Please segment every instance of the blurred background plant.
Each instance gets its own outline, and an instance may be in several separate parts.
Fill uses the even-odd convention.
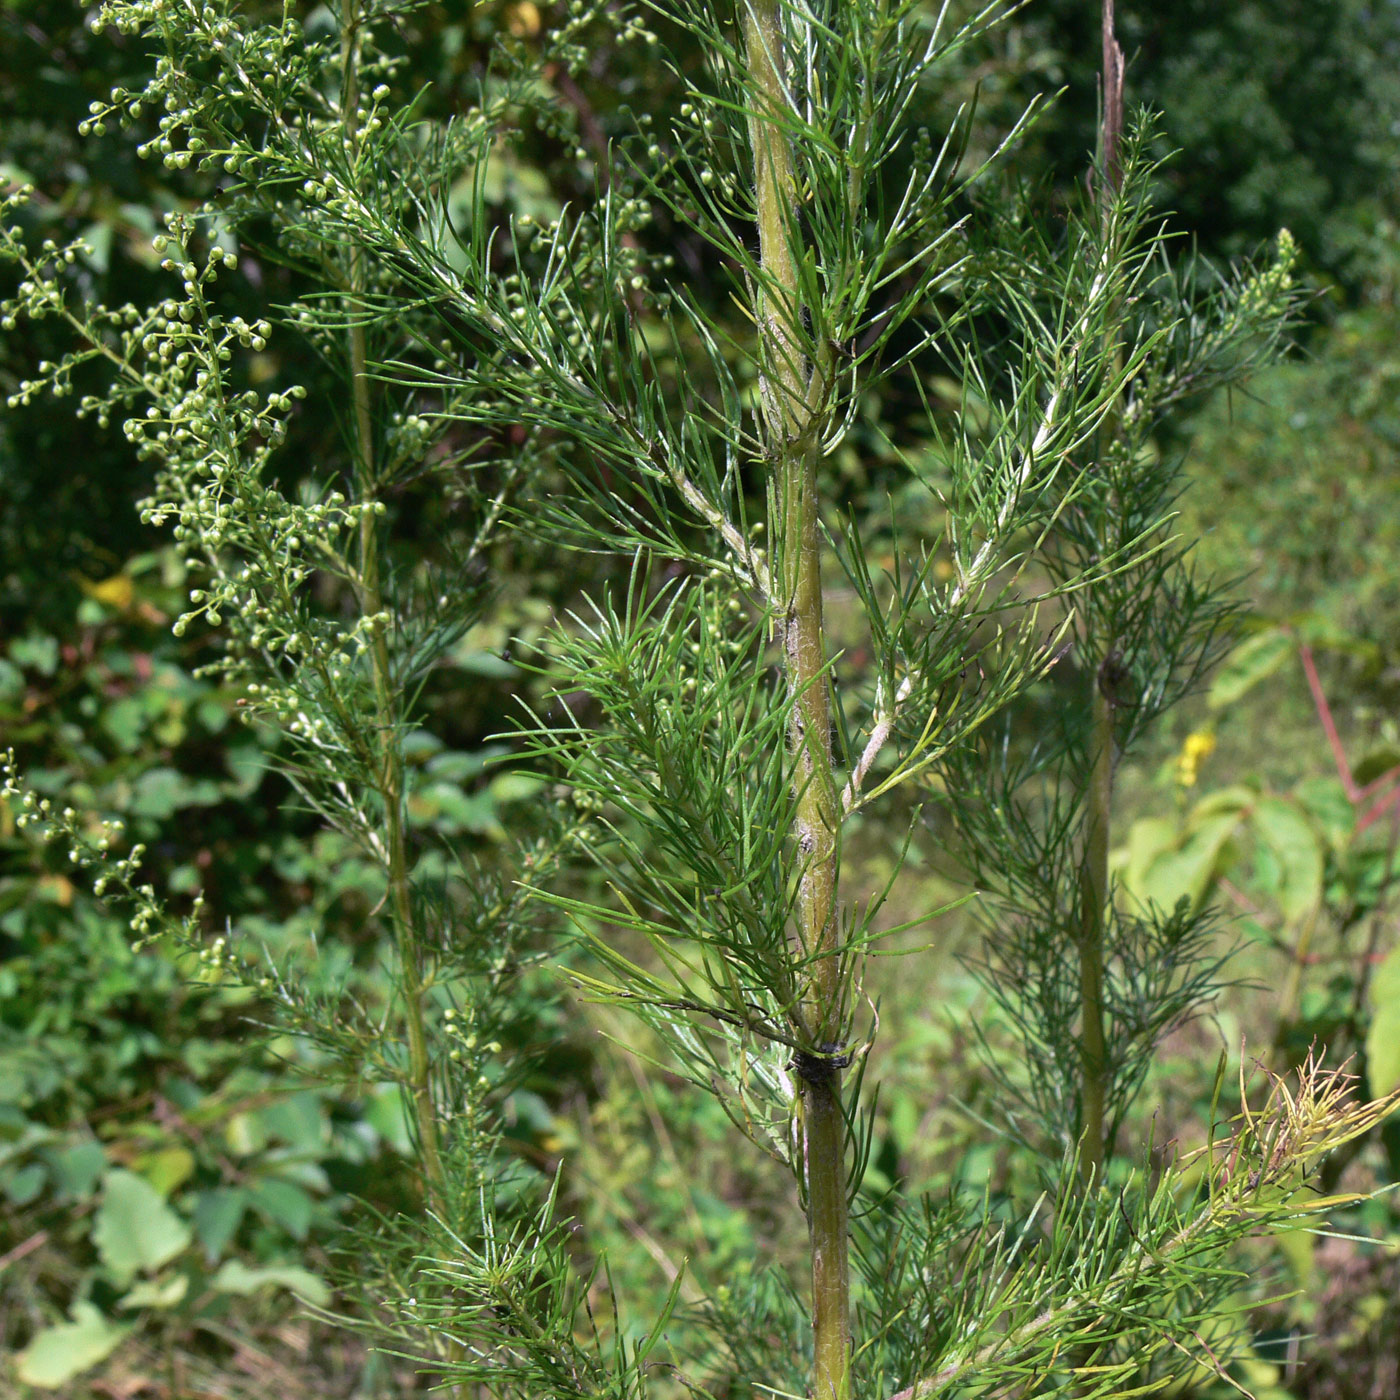
[[[1159,108],[1173,223],[1216,265],[1291,227],[1320,296],[1297,359],[1200,408],[1159,445],[1192,462],[1181,522],[1208,574],[1242,571],[1252,630],[1215,679],[1120,776],[1123,887],[1236,912],[1235,988],[1152,1064],[1143,1101],[1161,1139],[1198,1136],[1212,1105],[1192,1091],[1221,1044],[1296,1064],[1315,1039],[1357,1055],[1376,1093],[1400,1079],[1400,973],[1394,959],[1395,826],[1355,794],[1396,766],[1397,399],[1394,59],[1400,23],[1391,7],[1324,5],[1126,7],[1120,21],[1133,95]],[[130,951],[128,927],[0,807],[0,1192],[0,1323],[17,1385],[95,1396],[396,1394],[416,1388],[412,1369],[289,1307],[289,1293],[323,1302],[329,1249],[366,1201],[388,1214],[419,1194],[398,1089],[379,1082],[347,1095],[305,1041],[252,1034],[259,1006],[186,954]],[[371,917],[380,884],[362,854],[287,799],[272,730],[232,723],[237,691],[198,670],[214,659],[207,640],[170,634],[189,591],[184,561],[135,510],[152,481],[120,431],[74,420],[70,404],[42,398],[0,421],[0,726],[38,789],[123,818],[162,885],[209,901],[281,959],[314,940],[313,985],[375,1005],[386,996],[388,947]],[[552,987],[523,982],[511,1022],[526,1049],[554,1041],[550,1059],[508,1099],[519,1160],[560,1178],[565,1207],[606,1250],[623,1305],[684,1276],[678,1240],[701,1273],[681,1291],[768,1287],[754,1261],[793,1261],[804,1244],[772,1176],[733,1152],[719,1107],[598,1032],[623,1033],[604,1011],[583,1022]],[[138,80],[149,56],[132,37],[92,32],[95,8],[17,0],[0,14],[0,176],[37,186],[24,237],[88,242],[73,275],[82,292],[115,305],[165,295],[152,240],[166,215],[205,199],[218,177],[136,159],[156,121],[79,136],[89,103]],[[547,48],[571,9],[516,0],[473,7],[403,6],[399,84],[441,121],[475,102],[499,47],[536,88],[482,177],[493,209],[547,223],[567,204],[590,203],[609,174],[608,145],[641,116],[674,110],[698,57],[668,28],[680,73],[660,64],[614,10],[590,11],[568,62]],[[542,692],[501,653],[535,640],[603,566],[514,541],[489,559],[482,611],[427,689],[411,820],[493,863],[536,791],[488,765],[504,715]],[[969,1054],[967,1021],[985,995],[955,956],[976,951],[977,928],[961,913],[939,924],[928,982],[874,968],[884,1032],[868,1185],[1007,1190],[1018,1158],[977,1124],[992,1088]],[[1385,1195],[1343,1218],[1344,1238],[1263,1245],[1261,1293],[1303,1289],[1256,1326],[1241,1319],[1212,1341],[1250,1353],[1237,1377],[1262,1396],[1355,1397],[1394,1394],[1397,1219]],[[1095,7],[1044,0],[965,49],[926,98],[930,126],[979,91],[963,168],[994,150],[1029,92],[1062,82],[1067,94],[1027,136],[1022,155],[1048,184],[1078,177],[1094,144]],[[876,422],[917,414],[888,388],[872,391],[834,471],[871,525],[919,509]],[[336,434],[332,370],[274,337],[249,373],[256,388],[296,379],[311,390],[276,470],[289,493]],[[222,292],[250,322],[297,298],[306,273],[246,247]],[[701,242],[668,224],[633,235],[648,254],[671,257],[716,319],[731,315],[723,272]],[[0,386],[7,395],[69,342],[54,323],[23,321],[0,338]],[[394,495],[402,558],[433,555],[453,526],[411,482]],[[1364,1191],[1398,1179],[1400,1140],[1387,1128],[1328,1169]],[[878,886],[905,826],[894,812],[855,831],[846,859]],[[914,847],[910,912],[957,896],[964,871]],[[296,18],[311,39],[334,36],[334,15],[309,5]],[[932,381],[926,391],[951,414],[959,391]],[[1195,1392],[1224,1393],[1221,1379],[1202,1373]],[[250,17],[276,19],[280,6],[247,3]],[[1037,703],[1067,703],[1052,679]]]

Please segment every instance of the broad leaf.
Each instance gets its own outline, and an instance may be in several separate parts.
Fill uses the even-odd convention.
[[[314,1305],[324,1307],[330,1302],[330,1291],[322,1280],[305,1269],[290,1265],[252,1268],[237,1260],[229,1260],[220,1267],[212,1282],[215,1289],[222,1293],[247,1296],[264,1287],[277,1287],[284,1288]]]
[[[1339,850],[1346,846],[1352,837],[1356,822],[1356,810],[1338,778],[1320,776],[1302,780],[1293,788],[1293,796],[1319,826],[1334,849]]]
[[[1193,911],[1201,906],[1218,871],[1225,845],[1240,822],[1240,812],[1236,810],[1210,816],[1192,826],[1174,846],[1162,851],[1146,862],[1125,881],[1130,891],[1144,902],[1170,911],[1185,897]]]
[[[119,1286],[127,1285],[139,1272],[154,1272],[187,1247],[191,1240],[191,1230],[180,1217],[142,1177],[121,1168],[105,1173],[103,1200],[97,1215],[93,1238],[103,1263]]]
[[[314,1203],[310,1195],[292,1183],[272,1178],[260,1181],[250,1187],[250,1197],[253,1204],[266,1218],[283,1228],[297,1240],[304,1239],[309,1229],[314,1209]]]
[[[1383,1096],[1400,1086],[1400,945],[1392,949],[1376,970],[1371,981],[1369,995],[1373,1016],[1366,1040],[1367,1072],[1371,1095],[1375,1097]]]
[[[105,1156],[99,1143],[92,1141],[84,1141],[65,1148],[45,1153],[53,1179],[58,1188],[71,1198],[81,1198],[92,1193],[105,1166]]]
[[[199,1192],[193,1214],[194,1229],[207,1259],[211,1262],[220,1256],[238,1229],[249,1202],[246,1190],[240,1187],[232,1187]]]
[[[1283,798],[1266,796],[1259,799],[1253,810],[1253,822],[1257,835],[1271,847],[1278,859],[1279,871],[1276,888],[1271,891],[1285,917],[1291,920],[1300,918],[1317,905],[1322,895],[1324,855],[1319,837],[1298,805]]]
[[[16,1373],[23,1383],[46,1389],[57,1389],[85,1370],[105,1359],[132,1330],[131,1325],[119,1325],[109,1322],[96,1307],[87,1302],[77,1302],[72,1309],[73,1322],[43,1329],[17,1357]]]
[[[137,1283],[120,1302],[118,1306],[124,1310],[143,1308],[158,1310],[168,1310],[182,1301],[188,1292],[189,1278],[187,1274],[175,1273],[168,1278],[144,1280]]]
[[[1249,638],[1233,649],[1218,668],[1208,693],[1208,703],[1212,709],[1220,709],[1235,703],[1257,684],[1278,670],[1295,650],[1296,642],[1291,634],[1279,628],[1271,628]]]

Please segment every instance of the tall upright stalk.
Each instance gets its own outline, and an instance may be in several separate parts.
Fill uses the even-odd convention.
[[[1101,23],[1102,45],[1102,71],[1101,156],[1103,165],[1101,195],[1105,210],[1120,191],[1122,182],[1120,151],[1123,126],[1123,54],[1116,37],[1115,0],[1102,0]]]
[[[1108,862],[1113,791],[1114,741],[1113,701],[1106,661],[1095,674],[1091,736],[1092,760],[1087,792],[1085,834],[1080,877],[1081,921],[1079,939],[1081,1014],[1080,1043],[1081,1079],[1081,1122],[1080,1169],[1087,1184],[1101,1178],[1106,1149],[1105,1126],[1108,1081],[1103,984],[1104,976],[1104,941],[1108,895]]]
[[[1114,710],[1118,663],[1112,637],[1104,639],[1103,656],[1094,676],[1091,731],[1091,767],[1086,797],[1085,837],[1080,874],[1081,923],[1079,932],[1081,1104],[1080,1166],[1085,1182],[1101,1179],[1106,1151],[1106,1103],[1110,1087],[1106,1053],[1104,994],[1104,948],[1109,890],[1108,866],[1113,796],[1115,731]],[[1115,0],[1102,0],[1102,82],[1100,202],[1106,237],[1122,178],[1119,148],[1123,121],[1122,53],[1115,34]],[[1117,414],[1109,414],[1099,438],[1105,449],[1112,438]],[[1117,370],[1122,355],[1110,355],[1108,362]]]
[[[399,980],[408,1050],[408,1087],[429,1202],[436,1209],[442,1209],[445,1180],[438,1139],[424,1011],[423,982],[423,951],[413,907],[404,821],[405,794],[402,756],[396,741],[399,719],[385,631],[379,620],[383,609],[376,516],[368,510],[360,517],[359,554],[359,600],[363,615],[372,619],[370,655],[380,746],[379,785],[385,816],[384,855],[400,974]],[[364,251],[357,243],[350,250],[349,290],[353,321],[347,336],[351,376],[353,449],[359,497],[367,502],[377,494],[366,331],[356,314],[367,285]],[[342,115],[350,164],[354,169],[360,143],[358,70],[360,14],[359,0],[346,0],[342,34]]]
[[[840,808],[831,747],[831,701],[826,675],[816,459],[811,419],[824,365],[809,366],[802,349],[796,241],[796,191],[788,140],[777,120],[784,108],[783,43],[778,0],[750,0],[745,11],[745,44],[756,93],[748,121],[754,161],[761,265],[765,276],[759,322],[767,446],[775,477],[778,520],[774,589],[789,689],[795,701],[789,736],[795,762],[797,847],[802,865],[798,910],[798,944],[806,977],[800,1013],[804,1036],[820,1053],[798,1056],[803,1131],[805,1180],[811,1256],[814,1357],[813,1393],[817,1400],[847,1400],[850,1382],[848,1219],[840,1059],[845,1013],[844,977],[836,905]]]

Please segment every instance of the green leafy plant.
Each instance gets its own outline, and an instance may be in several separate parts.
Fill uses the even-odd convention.
[[[0,1177],[4,1295],[25,1331],[10,1330],[19,1381],[60,1389],[130,1337],[165,1340],[177,1332],[217,1327],[237,1282],[240,1296],[297,1282],[311,1296],[328,1296],[304,1254],[307,1237],[331,1228],[348,1203],[326,1170],[351,1180],[380,1149],[375,1135],[346,1132],[343,1089],[307,1083],[275,1053],[240,1044],[237,1027],[251,1005],[248,991],[199,977],[197,960],[142,957],[131,952],[126,920],[94,898],[60,853],[23,843],[9,810],[0,826],[7,853],[0,883],[4,1013],[0,1020]],[[183,644],[169,637],[169,556],[133,560],[128,569],[93,586],[79,604],[74,637],[32,629],[7,646],[4,723],[25,745],[31,782],[121,814],[141,838],[168,851],[178,830],[191,860],[162,869],[173,889],[188,889],[197,874],[227,891],[240,860],[255,859],[260,823],[242,816],[266,777],[256,734],[245,729],[221,751],[214,736],[227,736],[232,698],[188,673]],[[271,945],[305,936],[295,922],[280,924],[276,881],[263,879],[261,896],[232,905]],[[130,1203],[112,1183],[143,1184],[135,1210]],[[231,856],[229,835],[243,817],[239,838],[248,849]],[[56,1324],[44,1303],[54,1292],[61,1301]]]
[[[1225,657],[1208,692],[1209,722],[1189,733],[1178,755],[1159,776],[1177,792],[1176,814],[1134,821],[1114,861],[1123,889],[1137,900],[1197,909],[1216,899],[1233,911],[1240,944],[1234,971],[1244,984],[1229,1013],[1266,1062],[1285,1072],[1326,1045],[1333,1057],[1348,1057],[1374,1095],[1394,1092],[1400,1067],[1394,1000],[1396,953],[1384,940],[1396,879],[1396,750],[1381,739],[1354,760],[1349,756],[1317,657],[1328,648],[1351,665],[1368,662],[1374,646],[1314,614],[1255,630]],[[1265,1377],[1283,1357],[1280,1379],[1290,1388],[1301,1377],[1302,1393],[1331,1358],[1300,1351],[1300,1338],[1322,1331],[1349,1367],[1370,1365],[1365,1323],[1343,1323],[1331,1298],[1319,1299],[1315,1285],[1325,1270],[1352,1269],[1360,1317],[1379,1317],[1384,1307],[1371,1291],[1370,1241],[1393,1241],[1396,1227],[1386,1188],[1395,1178],[1396,1151],[1393,1127],[1385,1127],[1353,1140],[1320,1164],[1316,1188],[1331,1192],[1339,1182],[1378,1194],[1347,1214],[1340,1238],[1285,1235],[1274,1246],[1276,1263],[1298,1292],[1274,1303],[1272,1325],[1252,1341]],[[1252,707],[1265,702],[1275,711],[1290,689],[1310,696],[1317,731],[1316,760],[1334,763],[1335,775],[1309,771],[1289,787],[1253,773],[1209,788],[1191,800],[1213,751],[1251,721]]]
[[[1392,951],[1379,947],[1384,916],[1396,880],[1395,821],[1400,752],[1382,741],[1353,763],[1346,751],[1314,655],[1310,633],[1352,651],[1365,651],[1364,643],[1304,618],[1297,627],[1265,626],[1232,650],[1210,689],[1209,704],[1221,719],[1288,662],[1299,661],[1337,776],[1309,774],[1283,793],[1258,780],[1235,782],[1206,793],[1187,807],[1184,794],[1197,783],[1199,761],[1214,748],[1214,732],[1206,728],[1189,735],[1174,773],[1183,801],[1177,817],[1145,817],[1134,824],[1119,862],[1124,885],[1140,898],[1166,906],[1184,899],[1193,909],[1223,892],[1243,915],[1243,931],[1286,956],[1288,965],[1275,1007],[1274,1052],[1295,1063],[1316,1042],[1355,1054],[1364,1048],[1372,1090],[1388,1094],[1396,1085],[1395,1025],[1382,983],[1391,976]],[[1327,972],[1325,988],[1315,985],[1305,998],[1306,978],[1321,964]]]
[[[168,0],[108,0],[100,20],[159,49],[153,76],[94,107],[92,130],[164,112],[144,154],[227,179],[203,202],[170,213],[155,245],[173,292],[150,307],[85,304],[68,271],[81,249],[5,231],[0,248],[21,274],[2,316],[61,322],[78,346],[18,386],[13,407],[50,391],[124,434],[157,474],[145,518],[170,527],[194,589],[174,632],[215,628],[222,649],[209,668],[280,741],[275,760],[296,798],[368,866],[394,949],[391,997],[373,1005],[316,977],[301,949],[277,956],[214,926],[204,898],[158,894],[121,823],[38,794],[10,762],[4,791],[21,829],[54,842],[128,908],[135,943],[169,937],[217,980],[256,991],[261,1015],[302,1038],[345,1081],[396,1085],[422,1180],[423,1208],[366,1227],[344,1280],[383,1342],[465,1393],[635,1396],[669,1380],[690,1390],[920,1397],[964,1392],[1113,1393],[1182,1375],[1233,1271],[1228,1246],[1328,1207],[1299,1191],[1313,1162],[1374,1124],[1389,1104],[1350,1105],[1344,1078],[1311,1061],[1224,1127],[1212,1118],[1192,1165],[1113,1151],[1158,1039],[1210,995],[1217,965],[1197,909],[1129,911],[1109,882],[1114,762],[1207,664],[1223,614],[1170,533],[1177,473],[1155,436],[1184,399],[1239,377],[1273,350],[1292,311],[1292,246],[1196,295],[1197,276],[1171,264],[1149,205],[1151,121],[1122,121],[1121,61],[1106,10],[1105,119],[1095,195],[1044,220],[1032,199],[983,179],[993,161],[962,161],[966,114],[939,143],[918,127],[927,88],[998,9],[957,24],[911,0],[748,0],[731,16],[684,4],[620,21],[624,40],[651,47],[671,30],[701,57],[663,131],[639,117],[590,206],[495,217],[512,133],[526,117],[567,129],[540,89],[577,69],[600,11],[578,3],[532,57],[509,43],[476,105],[452,121],[432,121],[399,85],[398,4],[348,0],[319,27]],[[682,1279],[645,1319],[606,1309],[607,1266],[574,1241],[553,1183],[512,1150],[508,1111],[542,919],[566,916],[579,934],[573,983],[641,1018],[672,1067],[788,1173],[807,1225],[810,1296],[776,1278],[704,1291],[692,1351],[661,1365]],[[934,1199],[896,1190],[856,1212],[873,1131],[864,1073],[877,1028],[862,970],[911,924],[883,920],[889,889],[851,889],[845,841],[876,807],[915,794],[941,801],[962,829],[966,858],[1003,913],[988,944],[987,987],[1027,1047],[1028,1079],[1003,1078],[1005,1117],[1034,1153],[1038,1200]],[[530,661],[546,689],[511,741],[535,802],[504,856],[478,861],[413,824],[433,803],[432,772],[418,769],[428,687],[482,615],[492,553],[529,534],[621,566],[538,642]],[[880,388],[920,403],[916,427],[880,422],[871,430],[926,494],[931,530],[893,526],[889,566],[875,563],[827,467]],[[189,1229],[138,1173],[108,1171],[96,1244],[113,1279],[150,1302]],[[258,386],[256,360],[281,335],[335,368],[338,435],[308,473],[278,470],[307,391]],[[744,316],[722,320],[645,245],[657,219],[708,250]],[[278,311],[249,317],[219,291],[245,244],[297,268],[305,282]],[[1038,748],[1017,727],[1069,650],[1081,701]],[[870,665],[849,669],[830,643],[830,572],[843,574]],[[407,517],[451,496],[457,512],[434,552],[401,548]],[[62,1328],[112,1330],[84,1299]],[[950,410],[929,401],[929,379],[958,387]]]

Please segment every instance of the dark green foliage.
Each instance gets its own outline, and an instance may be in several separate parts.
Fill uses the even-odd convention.
[[[1309,265],[1340,281],[1354,297],[1384,264],[1396,210],[1393,197],[1395,90],[1393,76],[1400,51],[1400,21],[1391,7],[1354,0],[1213,3],[1190,0],[1165,6],[1123,3],[1118,8],[1119,35],[1127,66],[1126,86],[1131,99],[1162,113],[1162,148],[1176,153],[1164,172],[1161,205],[1172,212],[1172,227],[1190,235],[1217,264],[1251,253],[1284,226],[1299,239]],[[1056,109],[1054,134],[1041,130],[1051,150],[1092,150],[1097,125],[1098,6],[1049,0],[1028,9],[1003,57],[1009,71],[1024,65],[1026,80],[995,76],[992,96],[1004,85],[1019,96],[1048,84],[1066,87]]]

